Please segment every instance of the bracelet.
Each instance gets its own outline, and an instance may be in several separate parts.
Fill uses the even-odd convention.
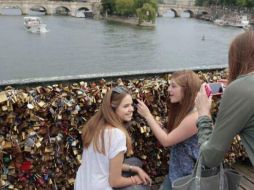
[[[128,164],[129,168],[129,172],[132,172],[133,170],[133,166],[129,165]]]
[[[132,175],[131,177],[130,177],[133,184],[136,184],[136,182],[134,178],[133,177]]]

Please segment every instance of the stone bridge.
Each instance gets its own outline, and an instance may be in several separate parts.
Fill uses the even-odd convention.
[[[71,2],[59,1],[39,0],[0,0],[0,9],[5,8],[16,8],[20,9],[22,14],[29,14],[29,11],[36,8],[44,11],[46,15],[51,15],[56,13],[58,9],[63,9],[70,15],[74,16],[78,10],[83,10],[92,11],[96,14],[99,14],[101,5],[100,0],[85,0],[82,2]],[[184,12],[188,12],[192,18],[197,15],[210,13],[212,11],[208,8],[202,7],[198,7],[194,6],[194,0],[164,0],[164,4],[159,4],[158,9],[158,16],[162,16],[169,11],[173,11],[176,17],[180,16]]]
[[[168,11],[173,11],[175,15],[175,17],[179,17],[184,12],[188,12],[190,15],[190,17],[197,17],[195,16],[205,14],[209,14],[211,13],[211,9],[204,7],[193,6],[195,5],[193,4],[159,4],[158,9],[158,15],[161,16],[165,15]]]
[[[90,0],[83,2],[70,2],[58,1],[38,0],[0,0],[0,9],[5,8],[16,8],[20,9],[22,14],[27,15],[25,14],[29,14],[29,11],[35,8],[39,8],[44,10],[46,15],[51,15],[56,13],[57,9],[65,9],[66,13],[67,11],[69,15],[75,15],[77,11],[82,10],[93,11],[94,13],[98,13],[99,11],[100,4],[100,0]]]

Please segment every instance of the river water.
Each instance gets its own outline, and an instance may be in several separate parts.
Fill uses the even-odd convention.
[[[158,72],[172,71],[182,69],[191,69],[223,67],[227,64],[227,55],[228,47],[232,39],[238,34],[242,32],[242,29],[227,27],[220,27],[207,22],[188,18],[171,18],[165,17],[157,19],[157,23],[154,29],[143,28],[108,22],[103,20],[97,20],[60,16],[42,16],[43,20],[48,26],[49,32],[44,34],[33,34],[26,31],[23,26],[23,16],[0,16],[0,82],[1,84],[46,80],[58,80],[77,78],[135,73]]]

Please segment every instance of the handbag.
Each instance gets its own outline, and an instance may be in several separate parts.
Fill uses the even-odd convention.
[[[242,176],[236,171],[232,169],[225,169],[223,168],[223,164],[221,163],[219,167],[212,168],[208,169],[202,167],[202,157],[200,154],[199,157],[196,163],[193,173],[189,175],[175,180],[172,184],[172,189],[175,190],[237,190],[239,187],[240,181]]]

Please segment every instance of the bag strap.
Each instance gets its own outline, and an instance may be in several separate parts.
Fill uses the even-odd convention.
[[[193,171],[193,177],[195,177],[196,189],[197,190],[201,190],[200,184],[202,169],[202,167],[203,163],[202,165],[203,159],[201,153],[199,153],[199,155]],[[222,162],[220,164],[219,175],[220,177],[219,190],[223,190],[224,188],[224,182],[225,184],[224,179],[225,181],[224,176],[224,170]]]
[[[222,162],[220,164],[220,190],[223,190],[224,188],[225,179],[224,176],[224,170]]]

